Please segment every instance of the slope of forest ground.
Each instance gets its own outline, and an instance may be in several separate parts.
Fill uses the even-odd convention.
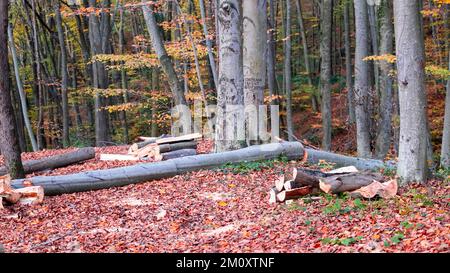
[[[276,161],[225,166],[221,169],[195,172],[171,178],[118,188],[44,198],[43,204],[32,207],[15,205],[0,212],[1,243],[7,252],[450,252],[450,185],[448,180],[433,179],[426,185],[412,185],[401,190],[400,195],[390,200],[353,200],[343,196],[322,195],[320,201],[310,203],[306,200],[299,200],[287,205],[269,205],[267,191],[271,188],[278,175],[303,163]],[[137,163],[101,162],[97,158],[84,163],[36,175],[57,175],[87,170],[102,169]],[[64,150],[23,154],[23,159],[38,159]],[[126,153],[126,147],[98,148],[97,153]],[[212,146],[212,142],[202,142],[198,152],[208,152]]]

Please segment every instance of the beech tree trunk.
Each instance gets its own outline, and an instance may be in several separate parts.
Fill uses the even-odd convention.
[[[346,1],[344,4],[344,26],[345,54],[346,72],[346,76],[347,98],[348,110],[349,120],[350,124],[354,124],[356,119],[355,114],[354,91],[353,85],[352,68],[351,40],[350,33],[350,14],[349,10],[351,5]]]
[[[291,76],[292,78],[291,64],[292,66],[291,57],[292,50],[291,41],[291,6],[290,1],[286,1],[286,12],[285,35],[284,42],[285,40],[284,72],[285,91],[286,99],[286,112],[287,116],[286,120],[287,124],[287,132],[289,141],[294,141],[294,130],[292,108],[292,83]]]
[[[5,55],[0,60],[0,151],[4,158],[6,169],[12,178],[20,178],[24,177],[24,172],[23,168],[15,118],[11,101],[10,93],[9,74],[9,64],[7,56],[8,50],[8,38],[7,34],[9,2],[8,0],[0,0],[0,52]]]
[[[170,88],[174,99],[175,105],[186,105],[186,101],[183,90],[183,86],[174,68],[172,61],[168,55],[165,48],[158,25],[156,21],[155,15],[152,9],[147,5],[145,0],[141,1],[143,2],[142,8],[144,16],[148,31],[150,35],[153,47],[157,55],[160,62],[162,68],[164,72],[168,78]]]
[[[398,174],[401,179],[401,183],[404,184],[412,181],[423,182],[427,180],[427,120],[426,116],[427,102],[425,91],[424,78],[424,67],[425,61],[423,47],[423,38],[420,27],[421,14],[419,12],[419,0],[394,0],[395,35],[396,43],[397,68],[399,92],[400,112],[400,142],[399,153]]]
[[[65,35],[63,30],[62,19],[60,8],[60,4],[59,0],[54,0],[54,9],[56,21],[56,25],[58,34],[58,38],[60,47],[61,67],[61,89],[62,111],[62,117],[63,125],[62,138],[63,146],[66,147],[70,146],[69,128],[70,124],[69,108],[68,97],[68,82],[69,80],[67,63],[68,63],[67,53],[66,48]]]
[[[22,82],[20,77],[20,73],[18,59],[16,51],[16,47],[14,41],[13,32],[11,24],[9,24],[8,29],[8,33],[10,49],[12,57],[17,87],[19,93],[22,112],[23,117],[32,148],[34,152],[38,151],[38,147],[37,143],[32,127],[30,119],[28,113],[28,108],[25,91],[24,93]]]
[[[359,157],[368,158],[372,157],[371,148],[370,123],[369,106],[368,108],[370,86],[369,81],[369,63],[363,60],[365,58],[369,55],[369,34],[367,0],[354,0],[355,14],[356,39],[355,60],[355,104],[357,133],[357,148]]]
[[[446,168],[450,168],[450,76],[447,80],[446,89],[445,113],[444,121],[444,125],[441,149],[441,156],[440,161],[441,167]],[[444,7],[446,16],[444,17],[445,27],[447,34],[447,41],[446,45],[448,53],[450,50],[450,27],[448,19],[449,19],[448,14],[448,8],[450,4],[448,4]],[[448,67],[450,71],[450,53],[448,59]]]
[[[392,136],[392,117],[394,100],[393,102],[393,80],[390,74],[394,64],[389,63],[386,61],[381,61],[380,68],[380,86],[379,86],[381,95],[380,100],[380,114],[381,120],[379,123],[379,127],[376,142],[376,156],[379,160],[385,158],[390,148]],[[394,31],[392,9],[392,4],[390,0],[382,0],[382,14],[380,32],[381,36],[380,45],[380,55],[392,55],[394,48],[393,37],[394,39]]]
[[[321,63],[320,84],[322,99],[322,123],[323,133],[322,146],[324,150],[329,151],[331,150],[332,115],[331,102],[331,60],[332,34],[333,0],[323,0],[321,10],[321,38],[320,49]]]
[[[243,59],[244,85],[244,100],[246,119],[246,138],[248,146],[257,143],[263,139],[267,140],[265,136],[260,134],[263,132],[263,120],[260,119],[260,106],[264,105],[264,92],[266,80],[267,27],[267,18],[266,14],[267,4],[267,0],[245,0],[243,3]]]
[[[219,0],[218,23],[220,41],[219,42],[219,83],[217,99],[217,117],[215,139],[215,148],[217,152],[239,149],[246,146],[245,139],[244,98],[244,88],[242,52],[242,16],[241,5],[242,1],[238,0]]]

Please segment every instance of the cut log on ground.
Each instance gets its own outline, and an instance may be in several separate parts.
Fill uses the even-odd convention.
[[[301,197],[305,196],[312,193],[313,188],[308,186],[304,187],[291,190],[286,190],[281,192],[277,194],[277,200],[280,202],[285,202],[286,200],[290,200],[297,199]]]
[[[135,154],[139,149],[143,148],[148,145],[153,144],[155,143],[157,138],[156,138],[149,140],[133,144],[134,145],[131,145],[128,151],[128,154]]]
[[[283,175],[281,175],[277,181],[276,179],[275,186],[275,187],[278,192],[282,192],[280,191],[284,190],[284,185],[287,180],[285,176]]]
[[[350,195],[354,198],[363,198],[370,199],[374,198],[378,196],[385,199],[393,198],[397,194],[398,190],[398,185],[396,180],[390,180],[390,181],[383,183],[376,181],[367,186],[361,188],[350,193]]]
[[[95,148],[83,148],[75,151],[59,155],[49,157],[37,160],[33,160],[24,162],[23,164],[26,175],[27,174],[41,171],[54,169],[67,166],[84,161],[91,159],[95,157]],[[5,175],[7,172],[6,167],[0,167],[0,175]]]
[[[277,200],[277,195],[279,192],[275,187],[273,188],[269,191],[269,202],[270,204],[274,204],[277,203],[278,199]]]
[[[139,161],[140,159],[139,157],[132,155],[113,154],[101,154],[100,156],[100,160],[103,161]]]
[[[10,185],[11,179],[9,175],[0,177],[0,209],[4,208],[3,207],[3,198],[7,203],[14,204],[18,203],[32,205],[42,203],[44,196],[44,189],[39,186],[26,187],[19,189],[15,189]]]
[[[155,156],[155,160],[159,161],[163,161],[173,159],[191,156],[197,155],[197,153],[196,149],[182,149],[184,150],[179,150],[171,152],[163,153]]]
[[[163,144],[174,143],[187,141],[191,141],[195,140],[200,139],[203,137],[201,134],[188,134],[190,135],[186,135],[178,137],[174,137],[164,138],[156,140],[156,143],[160,145]]]
[[[277,159],[283,156],[290,160],[300,160],[303,156],[303,146],[297,142],[286,142],[284,143],[273,143],[264,145],[254,146],[239,150],[213,154],[205,154],[180,158],[154,163],[148,163],[114,169],[93,171],[61,176],[42,176],[29,179],[36,186],[42,186],[46,195],[54,195],[95,190],[122,186],[175,176],[185,173],[205,169],[212,169],[222,166],[227,163],[235,163]],[[12,184],[13,188],[22,188],[25,180],[14,180]]]
[[[320,189],[326,193],[334,194],[353,191],[369,185],[375,181],[384,182],[384,178],[381,174],[368,172],[363,172],[361,173],[356,173],[340,175],[336,175],[331,177],[325,178],[320,178]]]
[[[184,142],[174,143],[164,144],[158,145],[157,152],[157,154],[167,153],[170,152],[187,149],[197,149],[197,142],[195,141],[187,141],[189,142]]]

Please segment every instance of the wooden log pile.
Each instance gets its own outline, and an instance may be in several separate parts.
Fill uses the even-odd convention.
[[[44,191],[43,187],[39,186],[33,186],[28,182],[24,180],[24,185],[25,187],[17,189],[13,189],[11,185],[11,178],[8,174],[4,176],[0,176],[0,209],[4,208],[3,207],[3,201],[9,204],[15,204],[17,203],[31,205],[38,204],[42,202],[44,197]]]
[[[131,161],[135,161],[144,160],[148,158],[153,158],[157,161],[161,161],[195,155],[197,154],[197,140],[202,138],[202,134],[191,134],[179,137],[168,137],[164,136],[159,138],[148,138],[140,137],[144,141],[133,144],[129,149],[127,155],[111,154],[102,154],[100,159],[104,161],[114,160]]]
[[[300,198],[305,196],[317,194],[323,192],[330,194],[336,194],[345,192],[349,192],[352,197],[357,198],[373,198],[377,196],[384,198],[390,198],[396,195],[398,188],[396,180],[385,181],[384,177],[379,173],[368,171],[359,171],[355,166],[350,166],[327,172],[323,172],[319,170],[315,170],[299,168],[294,168],[291,176],[280,176],[275,185],[269,192],[269,203],[281,203],[286,201]]]

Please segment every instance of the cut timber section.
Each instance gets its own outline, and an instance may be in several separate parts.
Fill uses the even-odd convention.
[[[201,134],[188,134],[190,135],[179,136],[181,137],[176,137],[164,138],[156,140],[156,144],[160,145],[163,144],[181,142],[186,141],[190,141],[199,139],[203,138]]]
[[[3,208],[3,199],[10,204],[15,204],[17,203],[29,205],[33,205],[38,204],[43,202],[44,194],[44,190],[42,187],[38,186],[25,187],[20,189],[13,189],[10,184],[11,180],[10,175],[0,176],[0,209]]]
[[[302,158],[304,150],[300,142],[285,142],[254,146],[239,150],[213,154],[205,154],[174,159],[153,163],[146,163],[125,167],[106,170],[91,171],[68,175],[60,176],[42,176],[34,177],[30,179],[34,186],[43,186],[46,195],[54,195],[103,189],[128,185],[170,177],[194,171],[217,168],[227,163],[235,163],[277,159],[281,156],[285,157],[289,160],[298,160]],[[24,180],[14,180],[12,183],[13,188],[22,188]]]
[[[77,163],[91,159],[95,157],[95,148],[83,148],[75,151],[59,155],[49,157],[37,160],[33,160],[27,161],[23,163],[24,169],[26,174],[47,170],[50,170],[71,165]],[[4,175],[8,173],[6,167],[0,167],[0,175]]]
[[[112,154],[101,154],[100,156],[100,160],[103,161],[138,161],[140,160],[139,157],[131,155]]]

